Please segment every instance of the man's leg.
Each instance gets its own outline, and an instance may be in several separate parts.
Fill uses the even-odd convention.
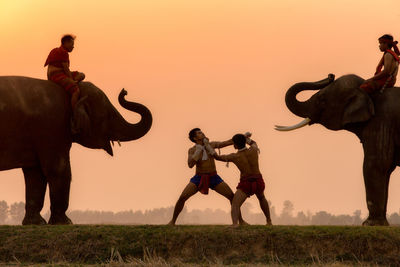
[[[71,106],[73,110],[75,106],[79,99],[80,93],[79,87],[77,86],[75,90],[73,92],[71,96]]]
[[[85,79],[85,74],[77,71],[75,71],[71,73],[72,75],[72,79],[74,84],[75,82],[75,86],[72,89],[71,100],[71,104],[72,108],[74,108],[79,99],[80,95],[80,90],[78,84],[80,82]]]
[[[190,182],[189,183],[185,188],[181,194],[175,206],[172,220],[167,224],[171,225],[175,225],[176,221],[178,216],[182,210],[187,199],[188,199],[199,191],[198,190],[197,186],[194,183]]]
[[[259,201],[260,206],[266,218],[267,224],[268,225],[272,225],[272,221],[271,220],[269,206],[264,194],[265,193],[260,193],[262,194],[258,194],[257,197]]]
[[[240,213],[240,208],[248,196],[242,190],[238,189],[234,195],[232,203],[231,214],[233,225],[234,226],[238,226]]]
[[[233,197],[234,199],[234,194],[230,187],[224,182],[222,182],[215,186],[214,190],[218,193],[222,195],[228,199],[232,206]],[[239,223],[245,225],[249,224],[243,220],[240,210],[239,211]]]
[[[381,79],[379,80],[367,80],[362,84],[360,85],[360,89],[361,89],[368,93],[369,94],[373,93],[382,89],[385,84],[386,80],[387,79]]]

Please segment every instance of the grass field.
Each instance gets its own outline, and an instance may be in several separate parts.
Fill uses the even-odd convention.
[[[111,266],[167,266],[220,265],[224,264],[254,266],[262,264],[271,264],[271,266],[295,264],[300,265],[306,264],[340,266],[347,264],[363,266],[400,266],[400,227],[290,226],[247,226],[233,229],[228,226],[133,226],[111,225],[74,225],[71,226],[0,226],[0,262],[4,264],[49,264],[54,263],[75,264],[107,264]]]

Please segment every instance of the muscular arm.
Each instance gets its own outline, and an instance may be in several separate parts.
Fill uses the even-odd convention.
[[[63,62],[62,65],[64,72],[68,77],[72,78],[72,75],[69,68],[69,64],[67,62]]]
[[[392,55],[388,53],[386,53],[384,57],[384,68],[381,72],[377,74],[373,77],[371,78],[374,80],[378,80],[385,77],[386,76],[391,74],[393,66],[394,60]]]
[[[210,144],[212,147],[213,148],[221,148],[226,147],[232,145],[233,145],[233,140],[231,139],[228,140],[220,142],[214,141],[215,142],[210,142]],[[251,135],[251,133],[250,132],[246,132],[244,135],[249,138]]]
[[[215,153],[214,158],[219,161],[229,162],[233,162],[234,160],[234,156],[235,154],[233,153],[232,154],[224,155],[220,155],[216,154]]]
[[[233,145],[233,143],[232,139],[230,139],[225,141],[219,142],[216,141],[210,142],[211,147],[214,148],[221,148],[226,147],[232,145]]]

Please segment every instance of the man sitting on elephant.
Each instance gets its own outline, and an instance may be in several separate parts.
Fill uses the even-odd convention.
[[[189,139],[196,144],[188,150],[188,165],[191,169],[196,165],[196,173],[187,185],[181,194],[175,206],[172,220],[168,223],[171,225],[175,225],[178,216],[182,210],[186,201],[188,199],[199,191],[204,194],[208,194],[209,188],[214,190],[228,199],[232,203],[234,195],[231,189],[221,178],[216,171],[215,160],[210,154],[214,152],[212,148],[222,148],[233,144],[233,140],[229,140],[222,142],[209,142],[204,133],[198,128],[194,128],[189,133]],[[243,221],[239,210],[239,222],[242,224],[248,224]],[[209,149],[206,150],[205,143],[209,143]]]
[[[247,198],[255,194],[259,201],[260,206],[266,218],[267,225],[272,225],[268,203],[265,197],[264,192],[265,186],[264,181],[259,169],[258,155],[259,151],[258,147],[255,141],[254,141],[242,134],[237,134],[232,138],[235,149],[238,149],[237,153],[233,153],[228,155],[219,155],[213,151],[212,155],[216,160],[228,162],[232,162],[240,169],[240,181],[238,184],[237,189],[232,202],[231,214],[233,223],[233,226],[238,226],[239,214],[240,208],[246,199]],[[250,148],[246,148],[246,143],[249,144]],[[250,134],[246,135],[250,137]]]
[[[71,72],[69,68],[70,64],[69,58],[69,54],[74,48],[74,44],[75,36],[71,35],[64,35],[61,40],[61,46],[57,48],[52,49],[48,56],[44,66],[48,66],[47,75],[48,80],[52,81],[58,84],[64,88],[71,96],[71,105],[73,109],[79,98],[80,92],[78,85],[78,82],[82,81],[86,76],[82,73],[75,71]]]
[[[379,38],[379,48],[384,54],[377,67],[374,77],[367,80],[359,87],[364,90],[368,93],[372,93],[376,91],[385,89],[386,88],[390,88],[394,86],[396,82],[396,77],[398,72],[398,68],[400,60],[399,58],[400,54],[399,50],[397,46],[398,41],[393,41],[393,36],[386,34]],[[393,47],[394,51],[390,49]]]

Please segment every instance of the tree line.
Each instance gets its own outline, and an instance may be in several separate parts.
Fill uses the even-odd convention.
[[[81,210],[70,210],[67,214],[75,224],[166,224],[171,218],[173,211],[173,206],[164,208],[156,208],[151,210],[141,211],[142,210],[134,211],[133,210],[116,212],[109,211]],[[301,211],[294,215],[294,205],[290,200],[284,201],[282,210],[278,213],[273,205],[270,204],[271,217],[274,224],[285,225],[360,225],[364,219],[361,215],[361,211],[356,209],[353,214],[333,215],[326,211],[319,211],[315,213]],[[230,212],[219,209],[214,210],[208,209],[203,210],[195,209],[189,211],[185,207],[177,221],[178,224],[231,224]],[[17,225],[21,223],[25,213],[25,204],[22,202],[17,202],[10,205],[5,201],[0,201],[0,224],[13,224]],[[241,211],[244,219],[251,224],[265,224],[265,216],[261,213],[253,213],[251,203],[245,203],[242,207]],[[391,225],[400,225],[400,209],[399,212],[388,214],[388,220]],[[47,221],[51,213],[48,211],[42,215]]]

